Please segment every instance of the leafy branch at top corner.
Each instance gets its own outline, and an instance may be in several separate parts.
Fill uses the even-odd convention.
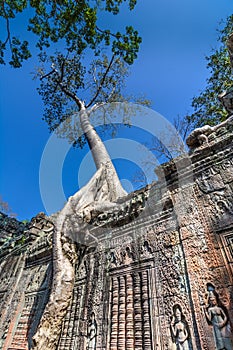
[[[21,40],[18,35],[13,35],[10,24],[14,20],[23,12],[27,9],[30,14],[25,21],[25,28],[21,29],[31,32],[37,36],[36,46],[41,53],[53,44],[61,43],[70,52],[75,52],[80,56],[86,48],[90,48],[97,57],[100,54],[102,49],[101,45],[108,46],[112,45],[112,52],[122,57],[127,64],[132,64],[137,55],[141,39],[136,31],[130,26],[126,27],[126,33],[123,34],[119,32],[115,34],[111,33],[110,30],[100,30],[97,26],[98,15],[100,11],[110,12],[115,15],[119,12],[121,3],[127,2],[131,11],[136,6],[136,0],[113,0],[95,1],[83,0],[79,1],[71,0],[44,0],[46,1],[36,0],[0,0],[0,18],[5,22],[6,34],[5,40],[0,40],[0,64],[6,64],[5,54],[9,47],[11,56],[9,64],[16,68],[21,67],[23,62],[33,55],[27,40]]]
[[[26,8],[27,4],[26,0],[19,1],[14,1],[0,0],[0,17],[4,24],[5,23],[6,32],[4,40],[0,40],[0,64],[4,64],[6,63],[4,58],[7,47],[9,45],[11,56],[9,63],[13,67],[17,68],[22,66],[22,61],[26,60],[32,56],[29,50],[29,44],[27,40],[22,41],[16,36],[12,36],[10,25],[10,21],[14,19],[20,13]]]

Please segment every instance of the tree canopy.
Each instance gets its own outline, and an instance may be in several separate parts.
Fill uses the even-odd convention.
[[[218,40],[220,44],[219,48],[214,50],[211,55],[206,57],[207,63],[207,67],[210,71],[210,76],[208,77],[206,87],[199,95],[194,97],[192,101],[192,106],[194,111],[192,114],[185,117],[186,122],[194,127],[199,127],[205,124],[214,125],[225,120],[228,116],[228,112],[224,108],[219,99],[220,94],[232,87],[233,84],[232,79],[232,71],[230,57],[227,46],[227,41],[230,35],[233,31],[233,15],[230,15],[222,25],[222,28],[218,30],[219,34]]]
[[[5,37],[0,40],[0,63],[5,65],[6,61],[5,55],[7,50],[10,49],[10,58],[9,63],[14,67],[21,67],[22,63],[32,55],[31,46],[28,41],[12,32],[11,25],[13,21],[19,14],[27,11],[27,22],[25,26],[27,30],[35,34],[37,38],[36,47],[41,51],[48,48],[55,43],[62,42],[69,52],[75,52],[80,56],[87,47],[93,50],[96,55],[100,54],[101,48],[100,44],[103,43],[108,46],[111,44],[112,52],[121,56],[127,63],[131,64],[136,57],[139,46],[141,40],[137,32],[130,26],[126,27],[125,33],[117,32],[112,34],[109,29],[103,28],[99,28],[97,24],[98,14],[102,12],[108,12],[115,15],[119,13],[121,3],[127,3],[131,11],[136,4],[136,0],[98,0],[94,1],[88,0],[82,0],[78,1],[72,0],[29,0],[1,0],[0,16],[5,27]]]
[[[0,63],[6,64],[6,50],[10,48],[10,57],[9,64],[17,68],[21,67],[24,61],[32,55],[29,42],[13,34],[11,28],[11,22],[22,12],[28,10],[28,17],[27,30],[35,34],[38,52],[39,64],[35,76],[40,78],[41,85],[38,89],[45,106],[43,118],[48,125],[50,131],[54,131],[57,127],[80,108],[81,102],[85,100],[84,107],[88,109],[95,104],[124,100],[122,93],[125,78],[128,73],[128,66],[132,64],[137,57],[141,39],[137,31],[130,24],[123,30],[114,32],[107,28],[102,28],[99,22],[99,17],[108,13],[113,16],[118,14],[123,3],[127,4],[130,10],[133,10],[136,4],[136,0],[83,0],[79,1],[71,0],[49,0],[45,1],[5,0],[2,4],[0,14],[6,25],[6,38],[0,42]],[[74,145],[82,146],[86,140],[79,125],[80,131],[77,138],[70,139]],[[67,135],[63,128],[63,137]]]

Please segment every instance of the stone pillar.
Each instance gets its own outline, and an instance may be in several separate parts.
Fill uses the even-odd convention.
[[[117,350],[117,346],[118,328],[118,313],[119,293],[119,286],[118,279],[117,277],[113,277],[112,282],[112,307],[111,324],[111,328],[110,345],[110,349],[113,350]]]
[[[142,301],[143,321],[143,349],[146,350],[151,350],[152,348],[151,339],[150,318],[149,301],[149,297],[148,278],[148,271],[144,270],[143,272],[142,270]]]
[[[134,312],[133,297],[133,281],[132,276],[131,274],[126,276],[126,324],[126,350],[130,350],[134,349],[134,327],[133,316]]]
[[[143,346],[142,341],[142,317],[141,298],[141,278],[140,273],[136,272],[134,275],[133,283],[134,291],[134,320],[135,340],[135,350],[142,350]]]
[[[79,349],[80,340],[79,331],[80,322],[82,309],[83,308],[84,288],[84,284],[80,284],[80,285],[75,286],[76,300],[76,306],[74,320],[74,325],[73,330],[74,338],[72,342],[72,349]]]
[[[125,350],[125,331],[126,311],[126,307],[125,303],[126,299],[125,280],[125,276],[120,276],[119,279],[119,309],[118,328],[118,340],[117,345],[118,343],[118,349]]]

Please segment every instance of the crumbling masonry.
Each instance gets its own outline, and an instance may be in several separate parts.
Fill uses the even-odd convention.
[[[203,136],[193,134],[192,150],[189,156],[181,157],[157,168],[158,181],[145,189],[129,195],[121,201],[121,210],[117,212],[110,211],[96,217],[91,226],[90,235],[85,242],[76,244],[79,258],[76,267],[76,279],[72,300],[62,325],[59,342],[57,350],[128,350],[201,349],[205,350],[222,349],[233,349],[232,329],[233,317],[233,283],[232,279],[233,265],[233,163],[232,152],[233,127],[232,120]],[[47,217],[40,212],[28,225],[19,224],[16,220],[1,216],[0,253],[0,350],[25,350],[30,349],[35,332],[49,295],[52,278],[52,251],[53,217]]]

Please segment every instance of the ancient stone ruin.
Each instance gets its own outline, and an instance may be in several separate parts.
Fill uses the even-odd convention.
[[[75,280],[72,297],[65,315],[60,332],[57,350],[129,350],[202,349],[206,350],[221,349],[233,350],[233,289],[232,273],[233,269],[233,147],[233,125],[231,117],[227,122],[216,127],[200,129],[192,133],[188,140],[191,152],[157,168],[158,181],[142,190],[128,195],[118,201],[118,210],[110,209],[102,213],[96,213],[89,221],[89,234],[83,241],[78,240],[75,247],[78,259],[75,263]],[[52,253],[55,216],[47,217],[40,212],[28,225],[20,223],[3,215],[0,218],[1,231],[0,238],[0,350],[26,350],[32,348],[33,338],[48,300],[53,278]]]

